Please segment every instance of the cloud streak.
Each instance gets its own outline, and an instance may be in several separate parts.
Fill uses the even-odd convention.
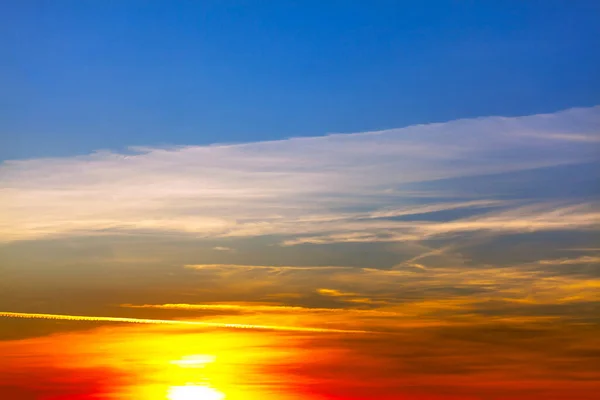
[[[300,236],[296,238],[284,241],[284,245],[293,245],[305,243],[319,244],[341,242],[355,242],[402,241],[421,240],[433,237],[467,232],[514,233],[546,231],[575,230],[597,230],[600,226],[600,206],[594,203],[581,204],[562,206],[555,204],[538,204],[514,208],[504,211],[496,211],[479,215],[472,217],[443,222],[418,221],[404,222],[386,220],[373,222],[351,221],[343,225],[343,233],[337,232],[319,236]],[[335,231],[334,226],[322,230]]]
[[[393,329],[409,326],[468,324],[484,324],[501,321],[516,324],[553,320],[597,323],[598,318],[594,311],[600,301],[597,257],[585,256],[568,259],[547,259],[507,265],[466,265],[452,249],[444,248],[442,264],[435,258],[440,254],[432,250],[429,257],[423,256],[416,265],[412,258],[389,269],[343,267],[335,269],[311,267],[273,269],[239,265],[224,265],[195,268],[204,282],[209,282],[215,292],[239,295],[240,291],[244,293],[242,301],[232,299],[196,304],[181,303],[121,305],[129,308],[195,311],[209,311],[226,316],[232,313],[252,322],[271,320],[281,323],[288,318],[291,322],[302,315],[303,321],[326,321],[359,326],[364,330]],[[285,303],[279,303],[277,293],[282,292]]]
[[[368,333],[367,331],[304,327],[247,324],[225,323],[194,321],[170,320],[133,318],[94,316],[68,315],[53,314],[27,313],[10,312],[0,311],[0,317],[11,318],[36,319],[64,320],[73,321],[102,322],[132,323],[147,324],[158,324],[194,326],[216,328],[252,329],[263,330],[290,331],[302,332],[347,333]]]
[[[328,308],[318,307],[308,307],[266,304],[243,303],[241,304],[181,304],[144,304],[140,305],[130,304],[123,304],[119,306],[126,308],[141,309],[183,310],[192,311],[201,311],[205,310],[214,311],[232,311],[246,313],[294,313],[298,314],[309,313],[328,314],[328,313],[369,315],[376,316],[398,316],[398,313],[382,311],[373,309]]]
[[[105,151],[74,157],[5,161],[0,167],[0,241],[26,240],[69,235],[167,233],[209,238],[246,237],[266,235],[307,236],[327,236],[329,241],[370,241],[388,235],[392,241],[483,229],[504,232],[528,230],[591,228],[598,220],[598,211],[577,203],[561,207],[560,215],[544,209],[555,205],[517,206],[513,211],[501,209],[511,205],[491,198],[468,199],[463,202],[431,201],[416,205],[408,185],[435,180],[465,177],[592,161],[597,158],[600,121],[600,106],[550,114],[510,118],[490,117],[372,132],[231,145],[192,146],[169,148],[133,148],[128,155]],[[498,213],[443,223],[408,224],[394,219],[415,215],[462,209],[478,210],[499,206]]]

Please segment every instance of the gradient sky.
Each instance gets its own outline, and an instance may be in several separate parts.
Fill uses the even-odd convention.
[[[422,400],[595,399],[600,388],[600,72],[600,7],[596,1],[460,2],[266,2],[10,1],[0,4],[0,46],[6,59],[0,65],[0,342],[0,398],[19,400],[131,399],[140,400]]]

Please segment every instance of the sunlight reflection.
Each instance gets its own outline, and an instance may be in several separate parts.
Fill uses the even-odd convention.
[[[206,386],[187,385],[185,386],[174,386],[169,389],[167,397],[170,400],[221,400],[225,398],[225,395],[217,390]]]

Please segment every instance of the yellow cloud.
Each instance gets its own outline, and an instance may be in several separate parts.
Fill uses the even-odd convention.
[[[351,296],[355,296],[358,294],[349,292],[344,292],[334,289],[320,288],[316,291],[320,294],[324,296],[340,297]]]

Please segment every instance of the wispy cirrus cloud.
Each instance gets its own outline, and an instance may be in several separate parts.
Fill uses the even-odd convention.
[[[356,296],[356,293],[348,292],[344,292],[339,290],[333,289],[324,288],[320,288],[316,290],[320,295],[336,297],[341,297]]]
[[[295,236],[326,237],[328,241],[408,240],[457,232],[480,230],[507,232],[534,230],[592,228],[598,221],[598,211],[576,200],[553,214],[553,204],[524,205],[493,199],[494,193],[459,193],[465,201],[447,201],[457,193],[434,194],[447,199],[436,199],[407,186],[415,183],[593,161],[597,158],[600,121],[600,106],[515,118],[491,117],[415,126],[383,131],[232,145],[190,146],[167,148],[134,148],[126,154],[103,151],[88,155],[61,158],[6,161],[0,167],[0,241],[27,240],[48,237],[89,234],[181,234],[207,238],[285,235],[288,244],[307,242],[317,243],[319,239],[293,241]],[[450,221],[409,224],[401,219],[411,215],[440,213],[453,210],[468,210],[488,213],[478,217],[454,218]]]
[[[317,236],[302,236],[287,240],[283,244],[290,245],[305,243],[361,242],[421,240],[437,236],[458,233],[473,232],[514,233],[544,231],[577,230],[597,230],[600,225],[600,205],[593,203],[572,205],[546,204],[537,204],[512,208],[505,210],[484,213],[471,217],[442,222],[432,221],[372,221],[350,220],[345,225],[342,233],[340,228],[336,232],[333,227],[329,227],[331,233]],[[321,226],[324,231],[328,229]]]
[[[595,258],[587,256],[546,263],[538,261],[511,265],[480,265],[473,267],[453,263],[449,256],[445,266],[430,265],[428,258],[423,258],[417,268],[410,259],[390,269],[360,268],[283,267],[279,270],[240,265],[221,265],[196,268],[204,279],[209,279],[215,289],[224,292],[237,292],[244,287],[246,298],[254,301],[189,304],[164,304],[124,305],[133,308],[162,309],[196,311],[234,312],[257,317],[250,321],[257,321],[265,315],[276,315],[283,320],[301,315],[309,319],[326,312],[329,321],[361,323],[366,330],[371,323],[382,329],[421,323],[433,324],[482,323],[489,319],[517,322],[548,319],[595,321],[594,307],[600,302],[597,270],[591,269],[571,270],[580,264],[598,262]],[[276,296],[266,296],[286,289],[285,302],[281,303]]]
[[[291,306],[278,303],[266,303],[245,302],[241,303],[194,304],[177,303],[175,304],[143,304],[139,305],[133,304],[121,304],[119,307],[137,309],[151,309],[174,310],[201,311],[207,310],[210,311],[215,311],[249,313],[287,313],[306,314],[310,313],[325,314],[335,313],[351,315],[356,314],[360,315],[381,316],[396,316],[400,314],[396,313],[383,311],[374,309],[331,308],[313,307]]]
[[[235,251],[235,250],[229,247],[223,246],[217,246],[213,248],[213,250],[227,252],[231,252]]]
[[[539,260],[538,263],[542,265],[567,265],[590,264],[600,264],[600,256],[579,256],[581,257],[571,258],[552,259],[544,260]]]
[[[353,267],[337,266],[287,266],[265,265],[255,265],[233,264],[190,264],[185,266],[185,268],[199,270],[239,270],[243,270],[247,271],[256,270],[267,270],[271,272],[298,271],[321,271],[334,270],[349,269]]]

